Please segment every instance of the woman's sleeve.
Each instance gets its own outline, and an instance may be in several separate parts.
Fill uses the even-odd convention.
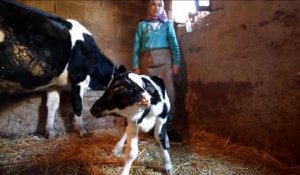
[[[180,67],[180,54],[179,47],[176,35],[175,30],[173,26],[173,22],[169,21],[168,24],[168,39],[167,37],[170,46],[172,58],[172,65],[176,65],[176,66]]]
[[[138,25],[135,36],[134,40],[133,57],[133,68],[138,68],[139,66],[140,50],[140,49],[142,45],[141,40],[142,42],[142,25],[141,21]]]

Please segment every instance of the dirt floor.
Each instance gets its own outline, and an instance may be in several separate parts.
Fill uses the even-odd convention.
[[[66,175],[116,175],[121,173],[123,162],[123,156],[119,157],[111,155],[111,150],[122,134],[115,130],[93,132],[93,136],[80,138],[74,133],[67,133],[55,139],[49,140],[39,136],[32,136],[10,139],[4,138],[0,139],[0,174],[7,175],[51,175],[55,174]],[[279,162],[267,155],[252,148],[242,148],[239,146],[230,144],[228,140],[216,143],[220,139],[205,133],[200,133],[202,141],[194,144],[191,148],[187,144],[178,142],[172,142],[170,152],[173,165],[173,175],[284,175],[293,175],[300,174],[299,167],[289,168],[284,166]],[[160,175],[164,173],[159,155],[159,149],[153,138],[149,136],[144,137],[139,143],[139,147],[140,153],[131,170],[131,175]],[[225,146],[227,151],[223,151]]]

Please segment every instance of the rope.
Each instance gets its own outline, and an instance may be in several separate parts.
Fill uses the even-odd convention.
[[[113,65],[113,68],[110,81],[109,82],[107,87],[109,87],[112,82],[114,78],[115,65],[114,67]]]

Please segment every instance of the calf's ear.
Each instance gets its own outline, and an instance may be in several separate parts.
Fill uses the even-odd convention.
[[[118,74],[122,74],[126,72],[127,70],[125,66],[124,65],[120,65],[118,69]]]

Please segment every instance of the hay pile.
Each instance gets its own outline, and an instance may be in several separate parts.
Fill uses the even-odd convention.
[[[69,175],[115,175],[120,174],[123,166],[123,156],[119,157],[111,155],[111,150],[122,134],[115,130],[108,130],[110,131],[95,132],[92,137],[82,138],[73,133],[69,133],[52,140],[48,140],[37,136],[31,136],[15,139],[0,139],[0,174],[25,175],[51,175],[56,174]],[[214,141],[211,144],[207,135],[202,132],[203,142],[193,144],[192,149],[183,143],[171,143],[171,148],[170,153],[174,168],[172,174],[181,175],[261,175],[265,174],[270,175],[277,175],[282,174],[282,169],[275,169],[280,163],[273,160],[270,161],[277,166],[267,166],[271,162],[260,163],[261,156],[257,155],[255,150],[251,148],[251,152],[255,152],[255,155],[243,155],[238,146],[234,146],[230,151],[226,150],[223,155],[224,148],[219,148],[220,145]],[[136,175],[160,175],[164,173],[159,156],[159,149],[153,138],[146,136],[139,144],[140,153],[137,160],[134,163],[131,170],[131,174]],[[259,160],[257,163],[248,160],[253,158]],[[293,172],[291,171],[286,171],[285,175]],[[231,156],[227,156],[231,152]],[[225,146],[230,148],[230,145]]]

